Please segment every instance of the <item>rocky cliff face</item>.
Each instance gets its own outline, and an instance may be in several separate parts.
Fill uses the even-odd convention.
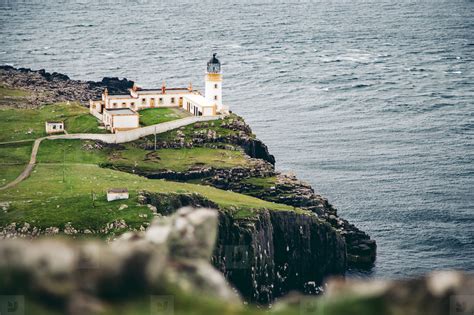
[[[347,251],[348,265],[352,267],[365,268],[370,268],[374,263],[376,259],[376,242],[370,238],[368,234],[362,231],[348,221],[338,216],[337,211],[326,199],[316,194],[310,185],[299,180],[293,174],[284,174],[276,172],[276,180],[273,186],[269,187],[263,187],[257,186],[244,182],[238,178],[230,179],[223,176],[215,176],[208,181],[214,186],[223,189],[229,189],[241,193],[250,195],[265,200],[289,205],[308,210],[318,215],[318,217],[327,222],[339,232],[345,240],[347,247]]]
[[[248,218],[237,218],[228,212],[221,209],[219,213],[219,222],[217,242],[212,259],[214,266],[222,272],[230,282],[242,295],[246,299],[253,302],[266,304],[272,302],[276,298],[284,295],[291,291],[298,291],[306,293],[317,293],[324,278],[330,275],[339,275],[344,274],[346,267],[346,248],[344,240],[331,225],[318,219],[316,215],[286,211],[263,210]],[[168,215],[175,209],[184,206],[202,206],[218,208],[218,206],[199,195],[179,194],[161,194],[146,192],[142,192],[142,201],[156,207],[158,212]]]
[[[150,178],[158,178],[179,181],[202,179],[204,183],[208,184],[220,189],[229,190],[253,196],[268,201],[285,204],[313,212],[322,220],[329,224],[340,233],[346,243],[348,263],[349,267],[370,268],[376,260],[376,242],[366,233],[362,231],[348,221],[338,216],[337,211],[326,199],[316,194],[310,185],[299,180],[293,175],[276,172],[271,164],[254,158],[256,162],[247,168],[239,167],[228,169],[217,169],[210,167],[198,167],[194,169],[182,172],[163,170],[151,171],[128,167],[112,167],[119,170],[141,175]],[[263,187],[254,185],[244,180],[251,178],[265,178],[275,176],[276,180],[270,187]]]
[[[330,225],[322,223],[314,216],[291,212],[269,211],[263,211],[256,218],[249,220],[237,220],[225,213],[220,214],[218,239],[213,259],[213,263],[246,298],[259,303],[268,303],[279,297],[284,295],[291,291],[298,291],[306,293],[318,293],[319,287],[326,276],[337,274],[343,274],[346,268],[345,244],[343,240]]]

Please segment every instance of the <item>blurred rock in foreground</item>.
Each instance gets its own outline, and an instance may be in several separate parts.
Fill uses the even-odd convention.
[[[426,276],[414,279],[392,281],[388,280],[353,280],[335,279],[329,280],[324,295],[319,298],[314,298],[298,296],[290,296],[275,305],[274,310],[280,312],[298,308],[302,315],[348,315],[352,314],[369,315],[464,315],[474,314],[474,276],[454,271],[445,271],[441,272],[434,272]]]
[[[18,240],[3,240],[0,244],[0,294],[4,296],[20,294],[38,298],[40,302],[69,314],[85,314],[99,312],[106,309],[106,301],[129,299],[146,295],[178,294],[189,295],[200,294],[227,301],[236,305],[240,305],[240,298],[227,283],[223,275],[209,263],[216,239],[218,218],[216,210],[206,209],[181,208],[178,212],[169,217],[157,218],[145,233],[126,233],[110,244],[94,241],[77,241],[61,239],[41,239],[33,241]]]
[[[0,241],[0,314],[69,314],[182,315],[187,314],[204,315],[243,314],[314,315],[348,315],[352,314],[369,315],[461,315],[474,314],[474,277],[460,272],[438,272],[418,279],[394,281],[356,280],[332,279],[327,284],[324,295],[317,297],[289,295],[268,309],[244,306],[240,298],[228,284],[223,275],[209,263],[215,245],[218,220],[218,211],[204,208],[198,209],[187,207],[168,217],[157,218],[146,232],[128,232],[110,244],[104,242],[66,239],[4,240]]]

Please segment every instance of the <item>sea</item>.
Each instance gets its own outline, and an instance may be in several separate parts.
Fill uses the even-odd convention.
[[[144,87],[185,86],[192,82],[194,87],[203,89],[206,62],[215,51],[223,67],[223,101],[236,113],[243,116],[276,157],[278,170],[293,173],[313,186],[316,192],[326,197],[338,210],[339,214],[370,234],[378,243],[378,257],[375,267],[366,272],[350,271],[356,277],[403,278],[436,270],[459,269],[474,273],[474,0],[358,0],[284,1],[275,0],[239,1],[154,1],[148,0],[10,1],[0,0],[0,64],[65,73],[74,79],[100,80],[105,76],[127,77]]]

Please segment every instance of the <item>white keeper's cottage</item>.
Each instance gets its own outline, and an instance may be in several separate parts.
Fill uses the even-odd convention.
[[[151,108],[170,107],[178,107],[183,109],[196,116],[212,116],[222,114],[226,114],[230,111],[227,106],[223,105],[222,98],[222,80],[221,65],[220,61],[216,58],[216,54],[214,54],[207,64],[207,71],[205,77],[205,91],[204,96],[198,91],[194,89],[191,83],[188,87],[176,88],[169,88],[163,83],[162,87],[158,89],[144,89],[135,85],[129,91],[130,95],[109,95],[107,89],[104,90],[101,100],[90,100],[90,113],[102,121],[108,130],[115,132],[133,129],[139,127],[139,116],[137,112],[143,109]]]

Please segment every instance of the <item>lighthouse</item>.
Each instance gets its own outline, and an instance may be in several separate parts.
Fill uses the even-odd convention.
[[[221,65],[220,61],[216,57],[217,53],[214,53],[212,58],[208,61],[207,66],[207,70],[205,78],[205,97],[208,102],[216,105],[217,112],[223,112],[222,95],[222,82]]]

